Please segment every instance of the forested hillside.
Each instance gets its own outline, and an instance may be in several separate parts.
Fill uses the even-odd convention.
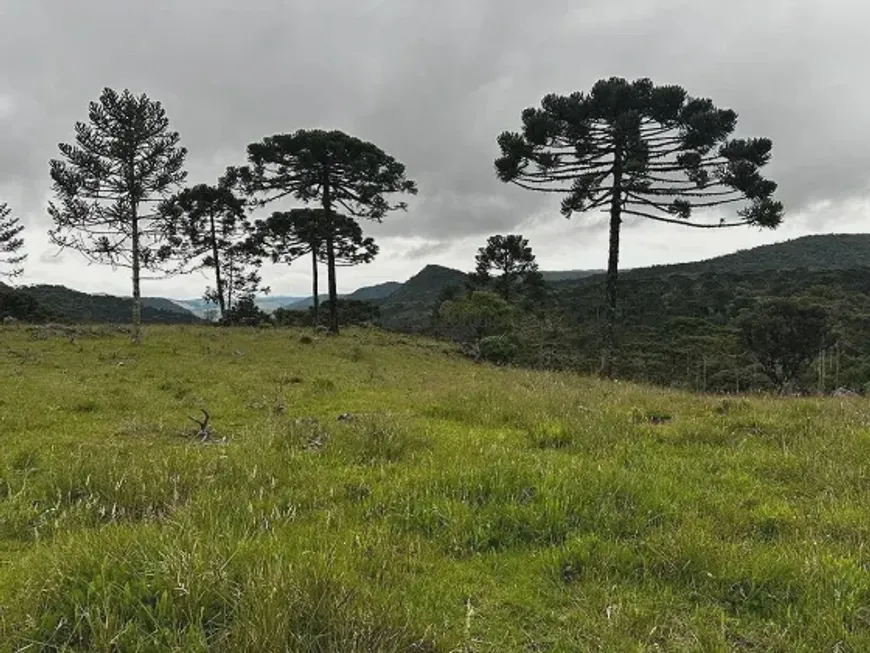
[[[834,270],[870,267],[870,234],[826,234],[807,236],[769,245],[744,250],[702,261],[648,267],[624,271],[624,276],[671,274],[699,274],[708,272],[727,273],[739,273],[769,270],[804,269],[819,270]]]
[[[842,386],[862,390],[870,384],[870,269],[870,235],[833,235],[802,238],[696,263],[631,270],[622,274],[619,281],[619,319],[617,334],[620,353],[614,364],[618,377],[703,390],[729,392],[770,387],[770,381],[761,374],[756,360],[738,339],[738,320],[770,298],[787,298],[825,309],[837,342],[800,375],[801,387],[829,390]],[[605,306],[603,274],[580,279],[548,283],[545,297],[532,312],[516,311],[509,325],[493,326],[491,316],[483,319],[485,333],[507,337],[498,347],[498,360],[524,365],[565,368],[591,373],[598,371]],[[454,336],[456,331],[438,323],[437,303],[408,304],[400,322],[387,312],[381,321],[385,327]]]
[[[132,306],[132,299],[106,295],[92,295],[57,285],[35,285],[15,288],[7,286],[0,288],[0,316],[7,315],[23,321],[38,322],[49,320],[83,323],[129,323]],[[199,322],[199,318],[184,308],[164,298],[143,298],[142,320],[147,323],[175,323],[190,324]]]

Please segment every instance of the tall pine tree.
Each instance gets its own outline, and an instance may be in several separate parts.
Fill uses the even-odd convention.
[[[655,86],[648,78],[630,82],[616,77],[597,82],[589,93],[578,92],[567,96],[545,95],[540,106],[522,111],[522,132],[504,132],[497,138],[502,153],[495,163],[498,179],[531,190],[564,195],[560,206],[564,216],[598,209],[609,214],[610,239],[606,284],[607,316],[603,342],[602,372],[612,376],[617,312],[617,282],[621,224],[625,216],[697,228],[717,228],[742,225],[776,228],[783,218],[783,205],[772,197],[778,185],[762,176],[759,170],[769,162],[772,144],[767,138],[730,139],[738,121],[735,111],[715,107],[710,99],[691,98],[680,86]],[[737,204],[733,215],[710,210]]]
[[[417,194],[416,183],[406,178],[404,166],[375,145],[339,131],[300,130],[291,134],[278,134],[248,145],[248,166],[228,170],[227,178],[236,181],[262,205],[283,198],[291,197],[308,204],[316,202],[324,212],[324,220],[329,224],[340,209],[350,217],[381,221],[389,211],[407,209],[405,202],[390,203],[388,196],[400,193]],[[332,227],[326,230],[326,251],[330,302],[329,327],[331,333],[338,334],[336,270],[336,251]]]
[[[254,239],[263,256],[269,256],[274,263],[281,262],[289,264],[304,256],[311,255],[313,292],[312,297],[315,323],[319,323],[319,263],[328,262],[327,241],[332,237],[334,266],[351,266],[372,262],[379,249],[372,238],[364,237],[358,221],[345,215],[333,214],[330,220],[322,209],[302,208],[284,212],[275,212],[266,220],[256,222]]]
[[[141,341],[141,270],[159,270],[172,251],[157,206],[179,187],[187,176],[183,168],[187,150],[179,145],[180,135],[171,129],[163,106],[144,95],[135,96],[128,89],[121,92],[106,87],[97,101],[89,103],[89,122],[77,122],[75,144],[61,143],[58,147],[63,158],[50,161],[50,170],[56,201],[49,204],[49,213],[55,224],[49,233],[52,242],[62,247],[76,250],[93,262],[131,268],[133,302],[132,317],[134,342]]]

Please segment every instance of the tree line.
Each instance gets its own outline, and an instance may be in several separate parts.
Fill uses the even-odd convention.
[[[700,390],[735,391],[769,386],[780,391],[807,385],[810,365],[836,351],[837,373],[829,380],[863,384],[867,369],[857,369],[870,342],[857,342],[851,322],[862,319],[868,309],[865,286],[849,287],[847,271],[788,271],[780,275],[769,272],[726,275],[708,271],[695,279],[678,275],[627,279],[623,304],[623,358],[618,369],[620,375],[668,385],[699,375],[692,387]],[[600,305],[588,280],[544,285],[533,250],[522,234],[492,236],[476,255],[477,270],[462,283],[445,286],[432,311],[429,332],[458,341],[474,357],[496,363],[590,371],[577,357],[589,355],[589,335],[600,336]],[[682,362],[687,368],[686,377],[677,369]],[[839,373],[842,352],[843,370]]]
[[[363,234],[361,221],[381,221],[391,212],[408,210],[402,196],[417,194],[417,184],[406,176],[405,166],[376,145],[337,130],[306,129],[268,136],[246,147],[246,163],[229,167],[215,183],[186,186],[186,152],[161,103],[146,96],[107,88],[89,105],[88,120],[75,123],[75,141],[59,145],[60,157],[49,162],[54,200],[49,205],[51,241],[63,249],[75,250],[92,262],[130,268],[132,280],[134,342],[140,341],[142,272],[165,276],[208,268],[214,280],[204,296],[218,305],[224,317],[262,288],[259,269],[263,260],[286,264],[308,256],[312,266],[312,290],[317,314],[319,265],[326,264],[329,332],[339,332],[336,267],[372,261],[378,246]],[[596,82],[589,92],[545,96],[539,107],[522,110],[520,132],[505,131],[496,138],[501,155],[494,162],[496,178],[521,188],[560,196],[563,216],[595,211],[607,214],[610,232],[606,290],[606,323],[601,344],[601,373],[612,376],[616,351],[617,285],[621,223],[628,217],[708,229],[748,225],[775,229],[783,219],[783,205],[774,199],[776,184],[760,174],[771,157],[772,142],[765,138],[732,138],[738,119],[734,110],[717,108],[710,99],[692,97],[679,86],[613,77]],[[493,282],[508,300],[516,292],[529,296],[542,286],[523,258],[523,242],[490,241],[474,273],[480,283]],[[0,229],[0,261],[11,274],[20,274],[21,228],[4,204]],[[300,206],[253,220],[254,212],[285,199]],[[501,257],[503,250],[520,256]]]

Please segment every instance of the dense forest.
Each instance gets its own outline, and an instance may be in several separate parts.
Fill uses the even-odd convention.
[[[695,263],[635,269],[624,273],[620,281],[620,305],[617,335],[621,353],[614,362],[619,377],[695,389],[699,391],[732,392],[771,388],[771,381],[761,371],[756,357],[740,342],[738,325],[741,318],[769,300],[780,298],[823,308],[829,318],[834,339],[795,380],[798,388],[830,391],[844,386],[862,393],[870,378],[870,234],[809,236]],[[498,362],[550,368],[572,369],[588,373],[595,372],[599,363],[601,334],[605,306],[604,283],[601,275],[548,283],[540,301],[524,311],[520,306],[497,321],[487,314],[482,333],[469,334],[440,318],[439,305],[467,292],[468,277],[458,271],[429,266],[408,283],[425,302],[395,295],[382,302],[380,324],[388,328],[434,334],[467,342],[481,340],[496,347],[488,355]],[[488,358],[486,348],[476,354]]]
[[[0,317],[35,323],[50,321],[80,323],[128,323],[133,299],[103,294],[88,294],[57,285],[36,285],[16,288],[0,283]],[[165,298],[149,297],[143,299],[142,319],[144,323],[189,324],[200,322],[199,318],[186,309]]]

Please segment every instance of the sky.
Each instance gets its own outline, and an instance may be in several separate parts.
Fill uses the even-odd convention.
[[[677,84],[739,114],[736,136],[763,136],[773,139],[773,159],[764,172],[779,184],[777,196],[786,206],[786,220],[776,232],[755,229],[697,230],[643,221],[624,224],[621,257],[622,268],[700,259],[808,234],[865,232],[870,211],[870,122],[865,118],[870,92],[861,82],[870,51],[864,28],[870,23],[870,4],[859,0],[734,0],[727,2],[684,0],[399,0],[53,0],[0,0],[0,197],[26,225],[28,260],[22,284],[57,283],[88,292],[130,294],[130,270],[91,265],[77,252],[60,252],[48,242],[49,160],[58,157],[58,142],[73,142],[75,121],[86,120],[88,106],[106,86],[145,94],[161,102],[187,150],[188,183],[214,182],[228,165],[245,164],[245,146],[268,135],[310,128],[338,129],[374,143],[403,163],[420,190],[405,213],[392,213],[380,224],[363,225],[382,247],[378,259],[369,265],[339,271],[339,292],[389,280],[404,281],[430,263],[471,270],[475,252],[493,233],[522,233],[529,241],[543,270],[601,268],[607,263],[606,216],[595,212],[564,219],[550,195],[524,191],[495,179],[498,133],[519,130],[522,109],[538,105],[545,94],[588,90],[599,78],[650,78],[657,84]],[[305,295],[309,289],[308,263],[301,261],[291,266],[265,266],[264,275],[274,294]],[[195,275],[143,282],[143,294],[182,298],[201,296],[208,279]]]

